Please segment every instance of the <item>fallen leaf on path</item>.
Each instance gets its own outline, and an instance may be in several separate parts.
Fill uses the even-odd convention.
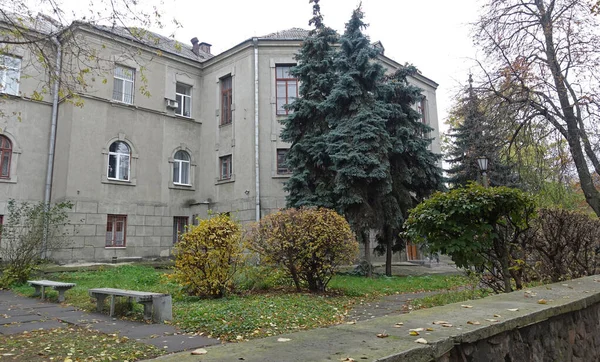
[[[191,352],[191,355],[202,355],[207,354],[208,351],[207,350],[203,348],[198,348],[200,349],[197,349]]]
[[[355,319],[354,321],[347,322],[346,324],[351,325],[356,324],[356,323]]]
[[[440,325],[444,324],[448,324],[450,322],[444,321],[437,321],[433,322],[433,324]]]
[[[486,321],[493,322],[494,323],[499,321],[496,319],[485,319]]]
[[[440,325],[443,327],[452,327],[453,325],[449,323],[445,323],[445,324]]]
[[[494,314],[493,317],[497,318],[501,318],[501,315],[497,314]]]
[[[420,334],[416,331],[411,331],[410,330],[409,335],[413,336],[417,336]]]
[[[480,322],[478,321],[467,321],[467,324],[476,325],[480,325]]]
[[[286,338],[278,338],[277,341],[280,342],[288,342],[292,339]]]
[[[413,331],[420,332],[424,330],[424,328],[416,328],[414,329],[409,329],[409,331]]]
[[[416,343],[425,344],[429,343],[423,338],[418,338],[420,339],[415,340]]]
[[[547,304],[547,301],[545,299],[541,299],[536,303],[541,304]]]
[[[390,336],[388,334],[384,332],[385,333],[380,333],[376,335],[379,338],[386,338]]]
[[[434,329],[432,328],[426,328],[426,331],[434,331]]]
[[[519,310],[518,308],[514,308],[510,309],[507,309],[508,311],[515,312]]]
[[[345,362],[356,362],[355,359],[348,357],[345,358],[340,360],[340,361]]]
[[[403,325],[403,323],[397,323],[393,326],[396,328],[401,328]]]
[[[466,308],[474,308],[470,305],[461,305],[461,307]]]

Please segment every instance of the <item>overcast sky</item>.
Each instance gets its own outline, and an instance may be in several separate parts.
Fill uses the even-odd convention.
[[[476,54],[470,35],[470,23],[476,21],[482,1],[474,0],[363,0],[362,4],[366,22],[370,25],[366,31],[372,41],[382,41],[386,55],[402,64],[408,62],[418,67],[424,75],[440,84],[437,93],[439,120],[441,128],[459,83],[465,83],[469,69],[474,64],[471,60]],[[212,52],[217,54],[249,38],[295,27],[309,29],[308,22],[312,15],[312,7],[307,0],[223,0],[217,1],[178,0],[166,6],[168,18],[174,17],[184,26],[175,33],[177,40],[188,42],[194,36],[213,45]],[[341,33],[353,10],[359,4],[359,0],[321,0],[321,9],[326,24]]]

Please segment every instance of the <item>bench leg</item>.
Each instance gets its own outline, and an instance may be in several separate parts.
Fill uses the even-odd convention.
[[[98,312],[102,312],[103,307],[104,303],[104,301],[106,297],[105,295],[98,295],[96,296],[97,302],[97,310]]]
[[[34,285],[35,291],[33,296],[36,297],[41,295],[41,286],[37,285]]]
[[[65,300],[65,295],[64,295],[67,289],[63,288],[55,288],[55,290],[57,290],[59,294],[58,297],[58,301],[60,302],[64,302]]]
[[[152,317],[152,301],[148,301],[146,302],[140,302],[143,304],[144,310],[144,319],[147,320],[151,319]]]
[[[41,296],[42,302],[45,298],[45,286],[41,286]]]
[[[110,306],[110,317],[113,317],[115,309],[115,295],[111,295]]]

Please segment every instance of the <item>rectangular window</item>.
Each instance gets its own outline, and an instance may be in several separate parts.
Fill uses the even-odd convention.
[[[134,96],[134,89],[135,69],[130,68],[118,65],[115,65],[114,76],[113,100],[129,104],[133,104]]]
[[[428,121],[426,117],[426,98],[422,98],[420,102],[418,103],[417,108],[418,111],[421,116],[421,122],[424,124],[428,124]]]
[[[191,86],[180,83],[176,83],[176,100],[178,105],[176,110],[176,114],[180,116],[187,117],[191,117]]]
[[[0,55],[0,93],[8,94],[13,95],[18,95],[20,78],[21,59],[14,57],[6,55]]]
[[[0,240],[1,242],[1,238],[4,225],[4,215],[0,215]]]
[[[188,217],[186,216],[180,217],[182,216],[177,216],[173,218],[173,242],[174,244],[180,240],[181,233],[182,234],[186,232],[186,227],[188,224]]]
[[[199,215],[197,214],[193,214],[192,217],[192,224],[195,226],[197,226],[199,223],[198,219]]]
[[[277,149],[277,174],[282,175],[289,174],[292,172],[291,171],[286,164],[286,156],[289,149]]]
[[[220,162],[220,179],[223,180],[227,180],[231,179],[232,173],[232,157],[233,156],[229,155],[228,156],[224,156],[219,158]]]
[[[106,242],[105,247],[125,247],[126,243],[126,225],[127,215],[112,215],[108,214],[107,217]]]
[[[221,88],[221,113],[220,124],[223,125],[232,124],[232,76],[226,76],[220,80]]]
[[[286,110],[284,106],[292,103],[298,97],[298,80],[290,74],[290,69],[295,65],[276,65],[276,99],[277,115],[288,115],[292,110]]]

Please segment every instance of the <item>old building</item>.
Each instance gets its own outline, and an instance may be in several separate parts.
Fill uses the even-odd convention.
[[[210,45],[194,38],[189,46],[155,34],[141,36],[152,39],[140,42],[128,29],[97,27],[79,23],[74,32],[79,42],[84,42],[100,65],[97,70],[82,73],[87,85],[78,95],[78,101],[61,98],[53,108],[52,94],[35,97],[41,79],[48,79],[50,73],[37,66],[35,58],[25,48],[13,47],[0,55],[0,88],[3,92],[0,143],[0,214],[6,213],[6,200],[41,201],[49,194],[52,202],[70,200],[75,205],[69,217],[74,231],[69,247],[51,252],[51,257],[58,260],[105,260],[113,258],[169,256],[178,232],[196,217],[205,218],[208,211],[229,212],[242,221],[252,221],[286,204],[283,185],[290,172],[283,163],[288,145],[280,140],[280,119],[286,116],[283,106],[298,95],[298,81],[289,75],[289,68],[295,64],[294,55],[308,31],[292,29],[246,40],[218,55],[211,55]],[[411,81],[423,89],[424,99],[420,105],[426,122],[433,127],[433,151],[440,153],[435,91],[438,84],[418,74]],[[46,182],[52,130],[52,108],[57,110],[54,163],[51,167],[51,184]],[[81,59],[68,58],[63,51],[62,67],[64,75],[81,65]],[[390,71],[401,65],[381,54],[380,60]]]

